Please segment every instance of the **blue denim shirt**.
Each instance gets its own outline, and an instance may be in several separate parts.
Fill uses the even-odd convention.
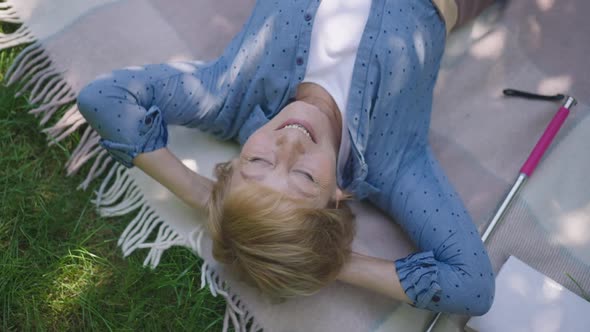
[[[405,229],[420,251],[394,263],[405,292],[416,307],[473,315],[482,314],[490,308],[494,293],[494,277],[489,259],[475,227],[460,198],[449,183],[429,148],[428,135],[433,93],[445,41],[445,24],[431,0],[372,0],[369,17],[357,52],[346,112],[347,126],[352,149],[343,171],[337,173],[339,185],[360,199],[368,199],[392,217]],[[198,128],[223,140],[235,140],[242,143],[293,99],[305,73],[314,16],[320,0],[299,0],[277,1],[261,0],[256,3],[254,10],[242,29],[232,40],[219,58],[212,61],[175,62],[124,68],[99,76],[81,91],[78,98],[79,109],[90,124],[102,137],[101,143],[116,160],[130,168],[135,155],[167,146],[167,123]]]

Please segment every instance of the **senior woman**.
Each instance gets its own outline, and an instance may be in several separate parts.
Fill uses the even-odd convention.
[[[77,103],[82,114],[101,136],[101,144],[117,161],[128,167],[137,166],[195,208],[207,208],[215,258],[233,267],[242,277],[268,294],[281,297],[311,294],[336,279],[367,288],[424,309],[473,315],[485,314],[494,299],[494,278],[490,261],[470,216],[430,151],[428,135],[433,93],[447,32],[488,5],[490,0],[310,0],[269,1],[258,1],[244,26],[218,58],[211,61],[172,62],[119,69],[96,78],[80,92]],[[394,262],[350,252],[354,230],[354,219],[344,201],[348,199],[369,200],[399,223],[420,251]],[[217,166],[215,183],[189,170],[166,148],[168,123],[198,128],[224,140],[236,140],[243,146],[238,157]]]

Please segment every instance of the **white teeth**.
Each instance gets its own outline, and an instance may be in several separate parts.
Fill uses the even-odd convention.
[[[293,124],[283,127],[286,128],[290,128],[297,129],[302,132],[309,138],[311,139],[311,135],[310,134],[305,127],[302,126],[298,124]]]

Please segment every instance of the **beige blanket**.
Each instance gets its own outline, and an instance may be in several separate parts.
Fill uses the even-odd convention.
[[[104,215],[136,214],[119,241],[125,256],[137,250],[146,253],[145,265],[156,266],[167,248],[174,245],[184,245],[206,260],[202,269],[203,283],[214,293],[227,298],[226,326],[233,325],[236,330],[297,331],[422,331],[432,314],[338,282],[312,296],[275,304],[268,302],[254,290],[237,281],[211,259],[208,238],[201,225],[203,218],[184,206],[167,191],[138,171],[117,167],[97,145],[98,137],[86,125],[74,105],[61,119],[53,116],[60,106],[72,102],[80,89],[98,74],[126,66],[190,59],[210,59],[219,54],[249,15],[254,1],[208,0],[9,0],[0,4],[0,21],[25,22],[15,34],[0,35],[0,49],[31,42],[15,61],[7,76],[7,83],[24,82],[23,91],[31,92],[30,101],[40,105],[35,111],[52,140],[61,140],[76,129],[83,132],[82,140],[66,166],[69,175],[87,161],[93,165],[81,189],[97,178],[103,182],[96,198],[98,209]],[[564,274],[569,272],[585,289],[590,289],[590,179],[586,174],[590,164],[590,123],[589,112],[590,70],[587,65],[590,2],[583,0],[518,0],[492,9],[472,24],[451,35],[436,91],[431,137],[435,151],[481,230],[516,175],[520,166],[558,107],[551,103],[502,98],[501,90],[507,86],[545,93],[570,93],[581,102],[568,120],[554,145],[488,244],[496,271],[511,253],[576,292],[581,292]],[[353,206],[358,215],[358,234],[354,243],[355,251],[391,259],[400,258],[413,250],[398,226],[367,205],[358,203]],[[170,132],[170,147],[190,167],[210,177],[213,163],[230,158],[238,150],[235,145],[217,142],[197,131],[174,127]],[[464,322],[464,316],[443,320],[436,330],[458,330]],[[154,242],[146,242],[150,234],[156,234]]]

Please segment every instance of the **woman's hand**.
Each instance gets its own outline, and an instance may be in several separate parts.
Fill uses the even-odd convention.
[[[353,252],[349,260],[342,269],[337,279],[344,282],[363,288],[372,290],[376,292],[407,303],[412,303],[403,290],[399,281],[394,262],[383,259],[364,255]]]
[[[134,159],[133,163],[143,171],[168,189],[190,206],[196,209],[206,210],[213,184],[213,181],[194,172],[187,167],[174,155],[166,148],[163,148],[150,152],[141,154]]]

